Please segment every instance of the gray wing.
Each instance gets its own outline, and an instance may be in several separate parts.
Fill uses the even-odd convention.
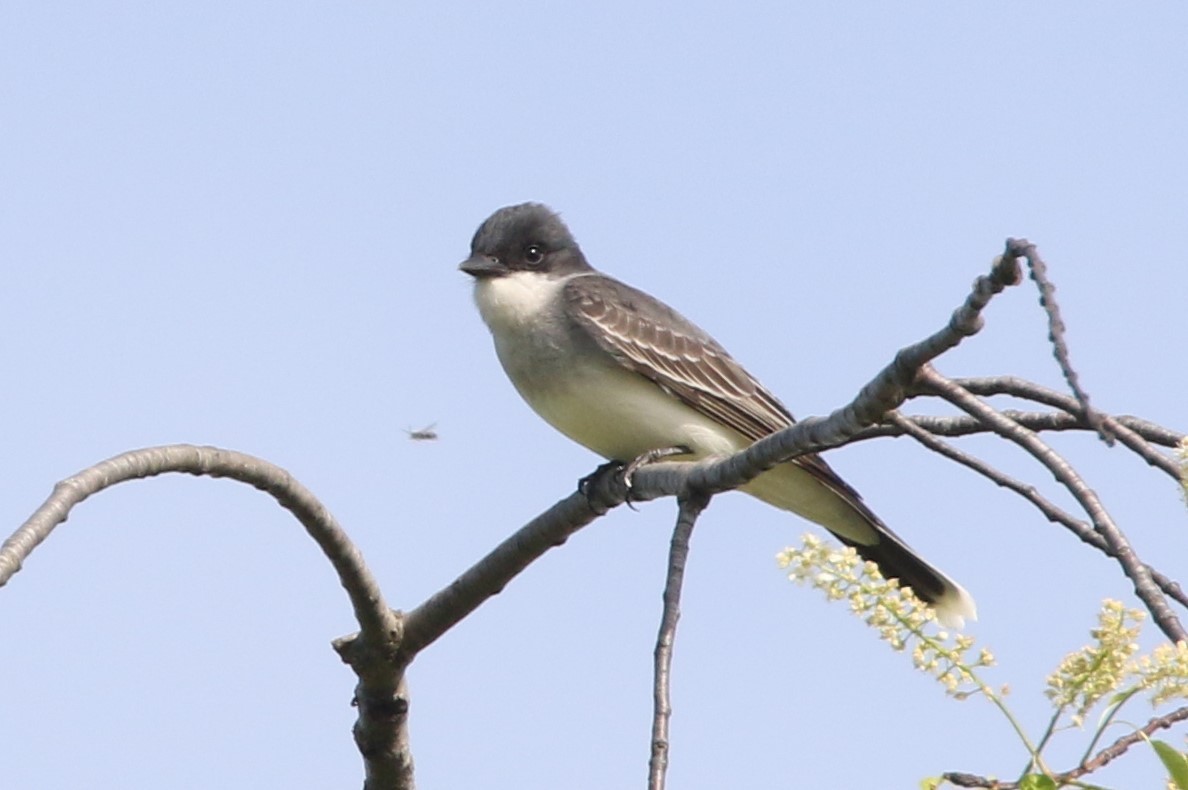
[[[740,365],[715,340],[679,313],[647,294],[599,273],[574,277],[563,288],[567,315],[600,347],[614,357],[624,367],[647,378],[694,409],[755,442],[796,422],[789,410]],[[865,516],[877,521],[858,494],[815,453],[793,460]]]
[[[591,340],[629,370],[647,378],[694,409],[754,441],[791,425],[795,421],[790,412],[708,335],[675,311],[644,293],[599,274],[574,276],[564,287],[566,314]],[[941,621],[960,626],[962,616],[976,617],[972,598],[957,584],[917,555],[867,507],[858,494],[817,455],[804,455],[792,461],[850,507],[869,531],[864,536],[852,522],[847,528],[822,524],[845,543],[855,547],[861,556],[876,563],[886,578],[896,578],[913,589],[923,600],[936,604]]]

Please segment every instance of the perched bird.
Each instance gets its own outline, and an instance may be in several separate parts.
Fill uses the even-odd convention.
[[[627,463],[651,449],[683,446],[693,451],[680,459],[728,455],[795,422],[789,410],[705,332],[659,300],[593,269],[560,217],[544,205],[527,203],[501,208],[481,224],[472,240],[470,255],[458,268],[474,278],[474,295],[481,317],[490,329],[499,360],[519,394],[545,421],[573,440],[608,459]],[[818,455],[805,455],[763,473],[740,489],[770,504],[818,523],[877,565],[885,577],[897,579],[934,607],[942,623],[959,628],[965,617],[976,618],[974,601],[961,586],[913,552]]]

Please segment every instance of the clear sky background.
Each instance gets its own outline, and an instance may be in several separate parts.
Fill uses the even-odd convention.
[[[1051,265],[1077,366],[1098,406],[1184,428],[1184,300],[1188,287],[1188,9],[1182,3],[516,3],[11,3],[0,9],[0,481],[4,532],[23,522],[62,477],[126,449],[173,442],[217,444],[280,463],[320,496],[357,540],[395,607],[414,606],[575,485],[599,460],[539,422],[505,381],[458,264],[478,223],[500,205],[535,199],[561,210],[594,265],[663,298],[710,331],[802,417],[844,404],[899,348],[940,327],[1009,235],[1033,239]],[[328,565],[296,523],[262,494],[231,482],[177,476],[121,486],[83,504],[0,594],[2,779],[5,787],[355,787],[361,763],[351,740],[353,677],[328,646],[356,626]],[[1025,755],[1005,721],[984,701],[955,702],[842,608],[785,581],[773,557],[811,526],[739,494],[717,498],[695,532],[675,665],[671,787],[906,787],[946,769],[1013,776]],[[642,788],[648,751],[651,657],[674,505],[662,502],[612,513],[545,557],[422,656],[410,671],[412,741],[422,788]],[[977,596],[982,620],[971,631],[1000,658],[990,682],[1012,686],[1011,702],[1034,734],[1048,721],[1043,677],[1087,636],[1103,597],[1133,598],[1119,571],[1016,498],[904,440],[877,440],[828,455],[886,522]],[[1081,435],[1055,441],[1080,467],[1147,560],[1188,582],[1186,516],[1172,483],[1128,454]],[[948,375],[1011,374],[1060,385],[1030,283],[993,302],[984,332],[938,364]],[[1054,494],[1048,474],[1017,452],[984,438],[962,444]],[[1097,779],[1116,788],[1159,787],[1154,756],[1140,751]],[[1079,756],[1086,734],[1067,733],[1051,756],[1063,768]],[[439,442],[410,443],[404,430],[436,422]],[[1126,718],[1145,722],[1149,709],[1136,701]]]

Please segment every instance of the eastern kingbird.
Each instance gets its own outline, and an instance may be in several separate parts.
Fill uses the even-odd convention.
[[[492,334],[500,363],[523,399],[548,423],[573,440],[608,459],[627,463],[651,449],[683,446],[691,450],[690,459],[731,454],[795,422],[789,410],[706,333],[665,304],[592,268],[561,218],[544,205],[527,203],[499,209],[481,225],[472,239],[470,256],[459,268],[475,279],[475,303]],[[762,474],[740,489],[766,502],[820,524],[868,560],[875,562],[885,577],[898,579],[935,608],[942,623],[960,628],[964,617],[976,618],[974,601],[962,587],[918,556],[868,508],[859,495],[817,455],[803,455]]]

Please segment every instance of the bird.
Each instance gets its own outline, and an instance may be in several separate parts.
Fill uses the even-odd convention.
[[[654,449],[678,447],[689,451],[679,461],[730,455],[796,422],[790,411],[706,332],[659,299],[594,269],[559,215],[544,204],[529,202],[500,208],[478,226],[460,270],[473,278],[475,304],[492,337],[497,357],[518,394],[544,420],[563,435],[607,459],[626,464]],[[976,604],[963,587],[912,550],[818,454],[807,454],[777,465],[740,487],[745,493],[818,524],[877,566],[884,577],[896,579],[933,607],[941,624],[960,629],[966,618],[976,619]]]

